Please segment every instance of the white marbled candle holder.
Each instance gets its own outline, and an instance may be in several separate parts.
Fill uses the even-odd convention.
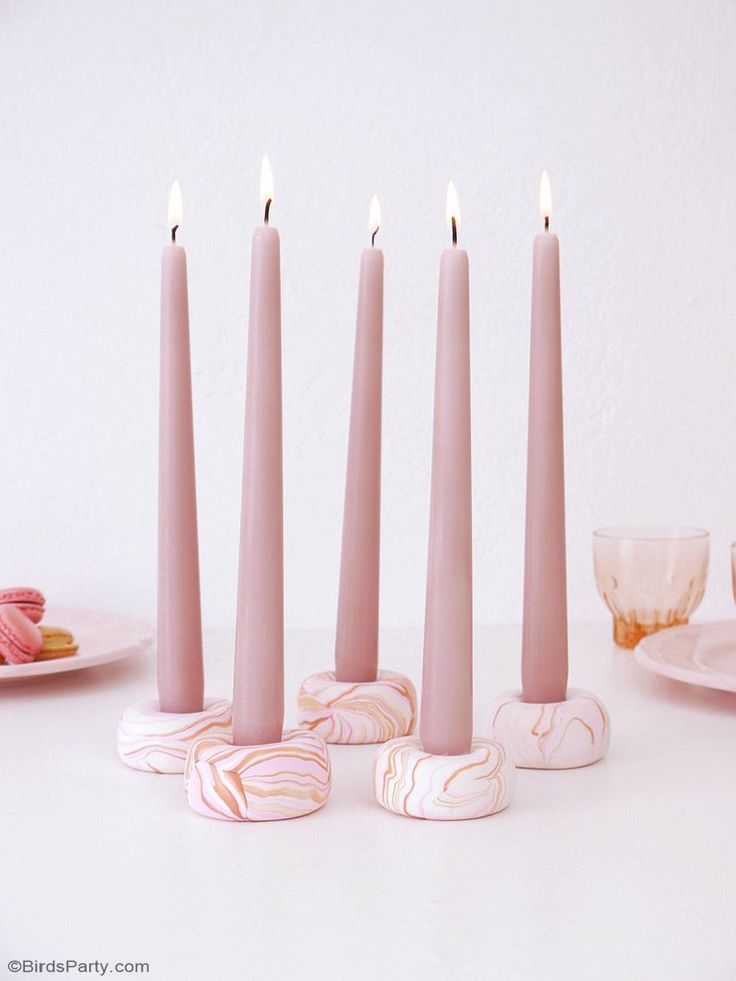
[[[137,703],[128,707],[122,714],[119,720],[117,735],[117,749],[122,762],[135,769],[153,773],[180,774],[184,773],[187,754],[192,741],[205,736],[225,736],[230,734],[232,721],[231,701],[225,699],[205,698],[203,711],[188,713],[172,713],[160,711],[158,700],[154,699]]]
[[[330,744],[361,744],[380,743],[413,733],[416,722],[417,705],[415,688],[411,681],[403,675],[389,670],[379,670],[375,682],[341,682],[336,680],[334,671],[321,672],[308,677],[301,685],[298,696],[299,724],[321,735]]]
[[[418,735],[394,739],[381,747],[374,762],[373,771],[374,792],[378,803],[386,809],[405,816],[434,820],[463,820],[489,816],[507,807],[512,799],[516,781],[515,768],[504,747],[496,741],[481,737],[473,737],[470,753],[452,756],[428,754],[423,750]]]
[[[284,731],[281,742],[249,746],[234,746],[230,738],[205,738],[191,744],[185,768],[185,791],[189,805],[200,814],[213,819],[241,822],[272,821],[300,817],[316,811],[325,804],[331,788],[331,766],[326,743],[319,734],[303,729]]]
[[[504,744],[517,767],[541,769],[563,769],[587,766],[601,759],[607,751],[610,740],[610,720],[605,708],[599,699],[589,692],[570,688],[566,701],[547,703],[524,702],[520,691],[508,692],[498,697],[492,706],[490,716],[490,735]]]

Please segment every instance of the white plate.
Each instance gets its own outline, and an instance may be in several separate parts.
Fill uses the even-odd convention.
[[[45,612],[42,623],[67,629],[73,634],[79,646],[78,654],[57,659],[17,665],[0,664],[0,683],[28,679],[86,668],[118,660],[140,652],[151,646],[153,635],[150,628],[138,622],[118,615],[101,612],[51,608]]]
[[[667,629],[651,635],[641,641],[634,653],[636,661],[649,671],[687,683],[727,691],[736,691],[736,621],[688,625]]]

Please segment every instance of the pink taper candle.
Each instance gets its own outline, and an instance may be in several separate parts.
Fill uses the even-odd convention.
[[[256,229],[252,241],[241,521],[233,706],[233,744],[245,746],[281,741],[284,711],[283,646],[283,521],[280,244],[278,232],[268,224],[272,193],[270,165],[264,156],[261,177],[261,196],[265,211],[265,223]]]
[[[383,253],[373,245],[380,224],[378,201],[374,195],[369,215],[372,246],[362,252],[360,270],[348,455],[343,523],[342,549],[335,654],[335,678],[342,682],[368,682],[376,680],[378,660],[381,464],[382,340],[383,332]]]
[[[440,265],[435,383],[430,517],[420,734],[425,753],[458,755],[470,752],[473,720],[472,697],[472,654],[473,650],[472,575],[471,430],[469,333],[469,273],[467,252],[456,247],[459,208],[453,183],[448,186],[447,212],[453,231],[453,248],[443,251]]]
[[[537,703],[558,702],[566,699],[568,667],[563,419],[559,251],[558,238],[550,232],[551,198],[547,175],[544,171],[540,194],[540,203],[546,230],[537,235],[534,242],[531,327],[524,600],[522,655],[523,700]]]
[[[162,254],[160,358],[158,569],[158,686],[160,711],[174,713],[200,712],[203,708],[203,666],[193,428],[186,252],[174,239],[181,219],[181,193],[176,181],[172,187],[169,204],[169,223],[172,230],[172,243],[164,248]]]

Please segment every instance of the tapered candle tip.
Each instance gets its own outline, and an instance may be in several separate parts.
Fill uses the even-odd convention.
[[[268,156],[264,154],[262,158],[261,166],[260,185],[260,200],[261,208],[264,213],[264,219],[267,223],[271,203],[273,199],[273,179],[270,162]]]
[[[369,211],[369,232],[371,235],[371,243],[374,244],[375,238],[381,224],[382,219],[380,205],[377,195],[374,194],[371,201]]]
[[[549,220],[552,215],[552,206],[551,191],[549,179],[547,172],[543,170],[540,183],[540,211],[545,223],[546,228],[549,224]]]
[[[170,191],[168,206],[168,225],[172,232],[180,225],[182,219],[183,209],[183,204],[181,188],[178,180],[175,180]]]

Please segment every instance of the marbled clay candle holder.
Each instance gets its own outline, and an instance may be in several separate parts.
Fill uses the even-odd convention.
[[[439,755],[425,752],[417,735],[392,740],[381,747],[374,762],[372,779],[375,798],[382,807],[397,814],[421,819],[445,821],[473,819],[493,815],[511,804],[516,782],[514,763],[504,746],[498,741],[477,736],[472,738],[470,751],[459,755]]]
[[[413,733],[416,721],[417,709],[416,693],[412,682],[400,673],[379,669],[375,681],[359,682],[341,682],[336,680],[335,671],[325,671],[308,677],[301,685],[298,696],[299,724],[321,735],[330,744],[363,744],[380,743]]]
[[[151,773],[184,774],[187,755],[191,743],[205,736],[224,737],[230,735],[232,722],[232,706],[229,700],[204,697],[203,711],[187,713],[161,712],[157,698],[130,705],[119,718],[117,737],[117,751],[122,761],[131,768]]]
[[[665,628],[687,624],[690,617],[702,601],[707,580],[709,553],[709,533],[702,528],[603,528],[593,532],[593,551],[595,574],[598,591],[613,615],[613,632],[615,644],[632,650],[643,637]]]
[[[520,691],[511,691],[497,697],[490,710],[490,736],[504,745],[517,767],[535,769],[568,769],[586,766],[596,762],[606,754],[610,741],[610,721],[606,709],[597,697],[586,691],[568,688],[565,700],[547,703],[525,702]]]
[[[302,729],[284,731],[281,741],[249,746],[234,746],[231,738],[214,737],[201,739],[190,746],[185,772],[185,791],[189,805],[198,813],[209,818],[237,822],[276,821],[304,816],[321,808],[327,800],[331,787],[331,766],[326,744],[319,734]]]

